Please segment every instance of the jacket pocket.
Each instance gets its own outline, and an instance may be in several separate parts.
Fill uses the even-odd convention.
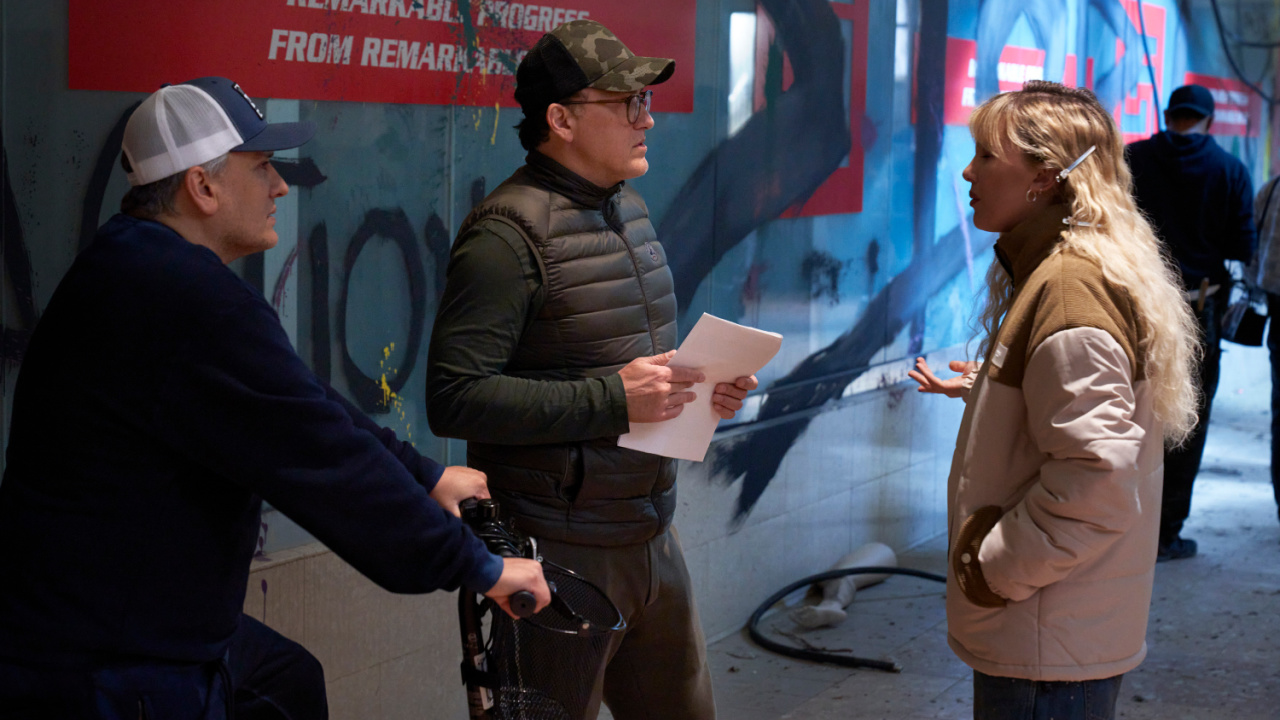
[[[575,444],[567,448],[564,460],[564,467],[558,489],[558,494],[563,501],[570,505],[574,504],[581,490],[585,476],[583,452],[581,446]]]
[[[1007,601],[992,590],[986,580],[978,558],[981,545],[1004,513],[998,506],[987,506],[980,508],[964,521],[957,535],[956,541],[950,552],[950,561],[953,573],[962,592],[968,600],[979,607],[994,608],[1004,607]]]

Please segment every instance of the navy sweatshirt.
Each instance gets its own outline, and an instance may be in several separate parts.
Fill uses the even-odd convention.
[[[1218,146],[1211,136],[1204,134],[1184,135],[1167,130],[1127,146],[1126,153],[1134,181],[1135,200],[1180,267],[1186,289],[1198,288],[1203,277],[1217,284],[1230,280],[1223,260],[1231,259],[1249,262],[1256,246],[1256,233],[1252,217],[1253,192],[1250,176],[1244,164]]]
[[[118,215],[103,226],[63,279],[33,334],[15,389],[7,469],[0,487],[0,662],[81,667],[130,658],[202,663],[220,657],[241,615],[262,497],[371,579],[392,592],[414,593],[465,586],[480,592],[493,587],[503,562],[428,496],[444,469],[370,420],[311,373],[292,348],[275,313],[260,293],[236,276],[208,249],[189,243],[164,225]]]

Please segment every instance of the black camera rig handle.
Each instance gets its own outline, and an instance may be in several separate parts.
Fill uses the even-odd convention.
[[[509,599],[509,604],[513,613],[520,618],[527,618],[534,614],[536,607],[536,600],[534,596],[530,591],[523,590],[512,594]]]
[[[511,620],[492,600],[464,589],[459,595],[459,615],[463,654],[460,673],[466,687],[470,720],[498,720],[510,718],[560,718],[583,717],[591,691],[575,681],[560,681],[533,670],[568,657],[586,667],[602,661],[609,642],[608,634],[625,630],[626,624],[616,606],[603,591],[570,570],[542,560],[536,542],[501,519],[497,501],[470,499],[460,504],[462,519],[493,553],[502,557],[534,559],[544,566],[551,595],[549,611],[534,616],[535,600],[532,592],[515,592],[508,598],[511,614],[523,619]],[[485,637],[485,615],[490,613],[489,634]],[[557,585],[568,589],[567,596],[558,591]]]
[[[459,616],[463,650],[462,677],[467,690],[469,717],[473,720],[491,720],[495,702],[494,689],[497,685],[497,678],[487,667],[482,618],[490,601],[464,589],[459,591]],[[502,557],[534,557],[533,543],[511,530],[500,520],[498,503],[494,500],[470,498],[460,503],[461,518],[484,543],[490,551]],[[513,613],[522,618],[533,616],[537,601],[531,592],[523,590],[509,596],[509,604]]]
[[[528,558],[533,556],[531,543],[526,539],[513,532],[500,520],[498,503],[491,499],[468,498],[460,503],[460,509],[463,520],[487,546],[490,551],[504,558]],[[520,618],[532,617],[536,608],[536,599],[531,591],[522,590],[512,594],[509,598],[509,604],[513,613]]]

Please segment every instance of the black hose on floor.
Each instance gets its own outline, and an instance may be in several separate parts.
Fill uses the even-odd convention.
[[[850,667],[863,667],[901,673],[901,666],[895,663],[849,655],[841,655],[794,647],[779,643],[763,635],[758,628],[759,622],[768,609],[785,597],[799,588],[828,580],[861,574],[883,574],[911,576],[933,581],[946,583],[946,576],[907,568],[870,566],[838,569],[816,574],[794,582],[773,594],[757,608],[750,618],[747,627],[749,635],[754,642],[765,649],[789,657]]]

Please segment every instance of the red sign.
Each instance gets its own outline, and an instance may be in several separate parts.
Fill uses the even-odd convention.
[[[1210,131],[1213,135],[1258,137],[1262,123],[1262,99],[1243,83],[1233,79],[1198,74],[1187,72],[1183,84],[1197,84],[1208,88],[1214,97],[1215,107],[1213,124]]]
[[[947,43],[946,71],[947,75],[944,105],[944,122],[948,125],[966,125],[975,107],[976,65],[976,41],[948,36]],[[1026,81],[1044,78],[1045,50],[1013,46],[1004,46],[997,68],[998,86],[1000,93],[1021,89]]]
[[[802,205],[787,209],[780,217],[789,218],[862,212],[863,207],[864,143],[862,130],[865,119],[869,15],[869,0],[858,0],[854,2],[830,2],[831,7],[839,22],[850,23],[852,43],[847,49],[849,92],[848,118],[851,143],[849,155],[827,178]],[[763,6],[757,3],[756,48],[756,65],[753,106],[758,111],[766,105],[764,84],[770,46],[777,42],[774,26]],[[783,49],[782,92],[788,90],[795,79],[789,56]]]
[[[675,58],[678,67],[673,77],[654,92],[654,111],[692,112],[696,34],[696,0],[648,0],[642,4],[616,0],[532,0],[528,2],[485,0],[222,0],[216,3],[175,2],[171,0],[69,0],[69,87],[75,89],[151,92],[164,84],[210,75],[230,77],[257,97],[396,103],[516,106],[512,94],[516,66],[536,40],[562,22],[586,17],[608,26],[638,55]]]

